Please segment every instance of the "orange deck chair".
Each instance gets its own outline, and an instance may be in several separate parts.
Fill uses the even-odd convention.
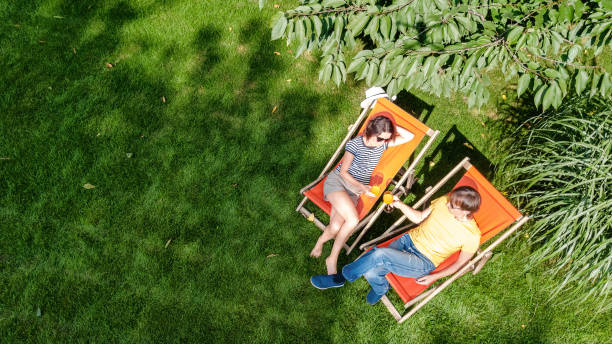
[[[478,170],[469,163],[469,158],[466,158],[459,164],[415,204],[415,208],[425,204],[432,196],[438,190],[451,178],[462,170],[466,171],[455,187],[467,185],[475,188],[481,194],[481,208],[473,215],[481,232],[481,245],[505,229],[505,232],[484,250],[478,250],[476,257],[442,283],[432,287],[416,283],[415,279],[399,276],[392,273],[387,274],[386,278],[402,300],[406,311],[405,315],[401,315],[387,297],[383,296],[382,301],[397,321],[401,323],[406,320],[455,280],[472,269],[474,275],[479,272],[492,255],[492,250],[513,233],[528,220],[528,216],[523,216]],[[382,247],[387,246],[402,235],[396,233],[404,231],[407,226],[396,228],[407,218],[403,215],[380,237],[362,245],[362,248],[371,247],[371,243],[383,241],[385,238],[394,237],[377,246]],[[433,272],[439,271],[454,263],[459,255],[458,251],[439,265]]]
[[[331,204],[323,199],[323,185],[328,173],[339,164],[339,160],[347,142],[353,137],[357,128],[362,123],[358,136],[364,131],[368,121],[380,112],[387,112],[392,115],[394,123],[408,130],[414,134],[414,139],[404,144],[388,148],[383,154],[371,177],[370,185],[380,185],[381,192],[388,188],[390,184],[394,185],[392,193],[400,198],[406,194],[414,182],[414,169],[419,161],[433,142],[439,131],[435,131],[429,128],[414,117],[384,97],[373,101],[363,111],[355,123],[349,127],[349,132],[340,145],[317,179],[299,191],[304,197],[296,210],[309,220],[313,222],[319,229],[324,230],[326,225],[304,206],[309,199],[317,206],[329,215],[331,211]],[[384,204],[380,205],[376,211],[368,215],[380,197],[374,198],[362,195],[357,205],[360,221],[355,231],[363,230],[359,236],[349,248],[345,243],[347,254],[351,252],[363,235],[372,225],[384,209]],[[414,160],[407,169],[402,167],[413,154],[425,136],[429,136],[428,140]],[[364,122],[365,116],[369,109],[372,109]]]

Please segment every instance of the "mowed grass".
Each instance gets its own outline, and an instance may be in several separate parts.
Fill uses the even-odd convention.
[[[499,251],[480,275],[463,278],[406,323],[398,326],[381,304],[371,307],[364,302],[368,287],[363,280],[338,290],[318,291],[309,284],[309,276],[324,272],[324,262],[307,257],[319,231],[294,211],[300,197],[297,190],[316,177],[360,111],[358,105],[366,86],[352,81],[339,88],[317,82],[318,58],[309,55],[296,60],[283,42],[269,42],[269,21],[274,11],[270,2],[264,11],[257,10],[257,1],[111,1],[83,2],[54,0],[0,3],[0,233],[0,342],[319,342],[401,343],[524,342],[606,342],[611,334],[609,314],[594,316],[589,303],[582,310],[547,301],[546,279],[534,271],[535,283],[528,283],[520,262],[530,251],[525,239]],[[443,133],[419,170],[418,194],[468,154],[487,175],[494,175],[493,163],[500,156],[495,141],[496,105],[481,111],[468,110],[462,98],[444,99],[402,93],[397,103],[417,110],[424,122]],[[279,1],[282,10],[296,6],[295,1]],[[340,257],[343,265],[359,254]]]

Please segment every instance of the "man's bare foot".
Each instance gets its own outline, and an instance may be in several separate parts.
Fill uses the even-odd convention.
[[[332,259],[330,258],[332,257],[328,257],[325,259],[327,271],[328,275],[335,274],[337,273],[337,267],[336,269],[337,261]]]
[[[316,258],[320,257],[322,253],[322,246],[316,245],[315,246],[310,253],[310,256]]]

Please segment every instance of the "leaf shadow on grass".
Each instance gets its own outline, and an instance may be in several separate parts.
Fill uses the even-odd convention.
[[[138,192],[135,180],[147,182],[147,174],[131,168],[124,153],[141,132],[158,130],[164,109],[158,106],[143,106],[143,102],[168,92],[163,80],[148,78],[130,65],[115,64],[112,68],[104,65],[119,45],[121,28],[139,16],[127,2],[117,2],[105,10],[84,2],[54,2],[52,11],[59,16],[51,18],[35,14],[40,3],[29,9],[30,16],[19,15],[25,10],[21,5],[7,10],[9,15],[13,12],[22,20],[19,27],[23,30],[4,37],[13,41],[4,65],[9,72],[0,77],[2,83],[10,84],[6,95],[11,101],[3,105],[2,113],[8,114],[0,129],[8,141],[0,140],[1,146],[8,147],[14,163],[3,166],[0,179],[9,192],[3,194],[2,203],[14,205],[16,211],[7,219],[16,225],[3,232],[3,239],[13,242],[10,253],[26,272],[15,277],[3,292],[2,299],[15,301],[7,307],[21,310],[2,325],[11,329],[9,338],[39,341],[72,341],[75,337],[92,338],[102,335],[98,330],[128,328],[135,325],[134,313],[138,313],[144,300],[143,294],[121,297],[122,291],[116,288],[123,283],[125,262],[131,260],[131,248],[114,243],[115,236],[127,228],[119,221],[126,206]],[[100,30],[88,39],[84,39],[86,28],[99,16],[106,22]],[[42,310],[42,319],[36,319],[32,313],[23,310],[24,305],[38,305]],[[96,183],[97,189],[84,191],[81,186],[86,181]],[[91,327],[91,323],[106,324],[97,328]],[[101,130],[105,122],[109,132]],[[98,77],[97,84],[90,83]]]
[[[498,143],[498,149],[509,149],[512,145],[528,127],[525,126],[525,122],[540,115],[541,111],[536,108],[531,97],[527,95],[523,96],[513,101],[502,101],[497,104],[498,114],[498,118],[488,119],[486,124],[492,128],[491,133],[496,134],[492,139]]]
[[[286,200],[297,200],[297,186],[301,179],[304,151],[311,143],[311,126],[316,114],[323,110],[340,111],[334,99],[322,99],[318,93],[296,85],[280,91],[272,88],[289,66],[272,53],[276,44],[269,41],[267,28],[261,20],[252,20],[238,32],[239,58],[247,67],[246,73],[239,75],[226,75],[231,58],[223,52],[220,29],[208,24],[200,28],[193,43],[194,49],[204,56],[188,83],[200,86],[201,92],[194,93],[181,111],[190,111],[189,123],[177,120],[170,123],[190,141],[182,154],[193,155],[174,166],[176,178],[166,186],[166,192],[175,195],[178,201],[189,204],[191,210],[178,214],[179,222],[169,225],[164,235],[175,238],[173,242],[195,246],[203,257],[195,265],[176,251],[163,279],[169,283],[186,280],[200,291],[196,302],[200,309],[194,337],[206,335],[212,341],[245,341],[254,337],[266,341],[304,342],[308,338],[321,342],[331,342],[328,328],[333,321],[333,300],[327,295],[317,294],[307,281],[312,272],[312,263],[307,257],[303,239],[311,235],[293,231],[295,221],[301,221],[291,208],[286,208]],[[176,324],[159,324],[154,318],[171,305],[160,304],[151,306],[141,323],[152,338],[174,338],[173,334],[182,330]],[[176,312],[192,312],[188,304],[173,305]],[[187,229],[183,225],[190,212],[196,212]],[[172,140],[168,135],[164,135],[159,144]],[[223,75],[226,85],[217,84]],[[185,290],[179,283],[176,288]]]

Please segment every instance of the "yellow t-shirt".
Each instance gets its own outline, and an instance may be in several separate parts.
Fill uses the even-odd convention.
[[[472,253],[477,251],[480,241],[480,231],[476,223],[473,219],[464,222],[456,219],[447,208],[448,196],[443,196],[431,202],[431,213],[420,225],[409,232],[410,237],[417,249],[437,266],[456,251],[460,250]]]

